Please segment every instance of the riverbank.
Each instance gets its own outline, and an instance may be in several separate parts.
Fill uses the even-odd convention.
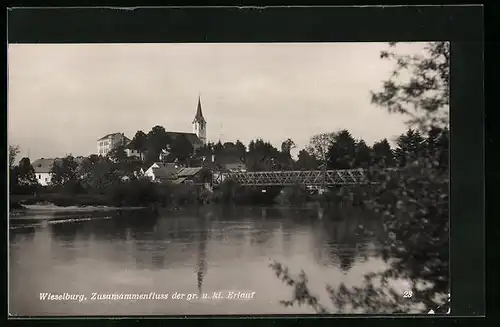
[[[19,206],[46,204],[51,204],[62,207],[67,206],[107,206],[106,196],[99,194],[77,194],[53,193],[39,193],[37,194],[22,195],[16,194],[10,194],[9,197],[10,208],[22,208]]]
[[[49,194],[25,195],[10,195],[9,200],[9,210],[10,216],[14,216],[21,215],[25,213],[63,212],[95,212],[123,210],[140,210],[148,208],[147,206],[121,206],[111,205],[103,195],[85,194],[72,195],[55,193],[47,193]]]
[[[35,214],[58,213],[58,212],[65,213],[69,212],[74,213],[84,213],[107,212],[113,212],[118,210],[122,211],[126,211],[141,210],[147,209],[147,207],[125,207],[103,206],[59,206],[49,203],[45,204],[21,205],[21,208],[17,207],[13,208],[11,206],[9,216],[14,217],[23,216],[27,214],[31,215]]]
[[[52,204],[37,204],[33,205],[24,205],[24,209],[32,211],[70,211],[74,212],[97,211],[104,211],[125,210],[137,210],[146,209],[146,207],[125,207],[103,206],[59,206]]]

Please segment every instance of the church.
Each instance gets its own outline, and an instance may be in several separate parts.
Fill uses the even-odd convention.
[[[171,132],[167,131],[167,135],[173,140],[179,137],[184,136],[192,145],[194,149],[201,147],[207,143],[206,132],[207,122],[203,116],[200,96],[198,98],[198,102],[195,116],[192,125],[193,131],[192,133],[180,132]],[[140,153],[130,145],[131,140],[122,133],[112,133],[97,139],[97,155],[106,156],[111,150],[118,146],[125,146],[125,151],[129,157],[140,157]]]
[[[167,135],[172,139],[174,139],[181,136],[185,136],[191,143],[195,149],[205,145],[207,141],[206,136],[206,131],[207,123],[203,115],[202,111],[201,100],[199,96],[195,117],[192,123],[193,131],[192,133],[178,132],[168,132],[167,130]]]
[[[198,149],[207,143],[206,134],[206,129],[207,123],[203,115],[202,111],[201,100],[198,96],[198,102],[195,116],[192,122],[193,133],[179,132],[166,132],[167,136],[172,140],[174,140],[179,137],[185,137],[192,145],[194,149]],[[159,160],[163,160],[167,157],[168,153],[167,148],[160,154]]]

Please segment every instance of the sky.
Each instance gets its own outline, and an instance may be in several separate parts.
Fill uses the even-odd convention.
[[[297,144],[297,150],[304,148],[313,134],[348,129],[356,139],[362,138],[370,145],[383,138],[392,139],[406,130],[405,117],[392,114],[370,103],[370,91],[380,90],[383,80],[387,79],[394,66],[390,61],[380,59],[380,51],[387,49],[387,43],[250,43],[188,44],[171,43],[167,44],[8,44],[8,141],[10,145],[20,145],[20,157],[28,156],[33,160],[40,158],[59,157],[69,154],[86,156],[97,152],[97,139],[109,133],[122,132],[131,139],[139,129],[147,133],[155,125],[164,126],[167,131],[191,132],[199,94],[207,127],[208,141],[234,141],[238,139],[247,145],[252,139],[261,138],[280,148],[281,142],[290,137]],[[424,47],[420,42],[397,46],[405,53],[420,53]]]

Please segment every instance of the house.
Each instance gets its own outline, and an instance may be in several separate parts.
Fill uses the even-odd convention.
[[[162,150],[159,155],[159,160],[162,161],[166,161],[170,153],[168,150],[169,149],[162,149]]]
[[[129,144],[131,140],[122,133],[112,133],[104,136],[97,140],[97,154],[102,156],[106,156],[109,152],[119,146],[125,146]]]
[[[203,166],[215,171],[219,170],[231,172],[246,172],[247,168],[245,164],[242,159],[234,155],[212,155],[211,158],[205,158],[202,164]]]
[[[40,185],[45,186],[50,185],[52,178],[52,173],[51,173],[53,165],[61,162],[62,158],[42,158],[35,160],[32,164],[34,171],[36,179]],[[79,177],[82,178],[86,175],[83,171],[84,167],[86,163],[89,159],[86,157],[80,156],[76,156],[78,157],[74,157],[74,161],[78,164],[77,171]]]
[[[125,149],[124,149],[127,156],[127,157],[132,158],[136,158],[142,160],[144,160],[144,153],[138,150],[134,140],[132,140],[126,144]]]
[[[181,167],[174,163],[155,162],[146,170],[141,169],[141,173],[145,176],[149,177],[152,181],[159,182],[170,182],[174,184],[195,184],[199,185],[204,183],[208,183],[208,174],[211,174],[209,170],[203,167]]]
[[[131,148],[130,143],[125,148],[125,152],[127,156],[127,157],[131,157],[136,158],[143,160],[143,154],[139,151],[133,148]]]
[[[238,157],[234,155],[212,155],[210,159],[206,158],[203,162],[203,166],[211,170],[212,172],[212,179],[221,182],[227,177],[224,173],[235,172],[246,172],[247,168],[243,160]]]
[[[216,159],[216,163],[218,163],[222,168],[227,170],[231,172],[246,172],[247,168],[244,162],[239,158],[235,156],[222,156],[222,158],[218,159]]]
[[[56,160],[55,158],[42,158],[35,160],[32,164],[32,166],[34,170],[36,179],[39,184],[43,186],[46,186],[50,184],[52,178],[52,174],[51,171],[54,164]]]
[[[152,181],[159,182],[171,181],[171,180],[175,179],[178,168],[174,163],[154,162],[146,171],[142,170],[145,177],[149,177]]]

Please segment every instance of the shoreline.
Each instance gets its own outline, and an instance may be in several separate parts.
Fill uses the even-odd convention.
[[[52,203],[46,203],[42,204],[29,204],[31,205],[21,204],[22,208],[16,207],[9,210],[9,216],[17,216],[23,214],[32,213],[59,212],[99,212],[114,211],[121,210],[119,211],[142,210],[149,208],[147,207],[143,207],[129,206],[119,207],[98,205],[72,206],[58,206]]]

